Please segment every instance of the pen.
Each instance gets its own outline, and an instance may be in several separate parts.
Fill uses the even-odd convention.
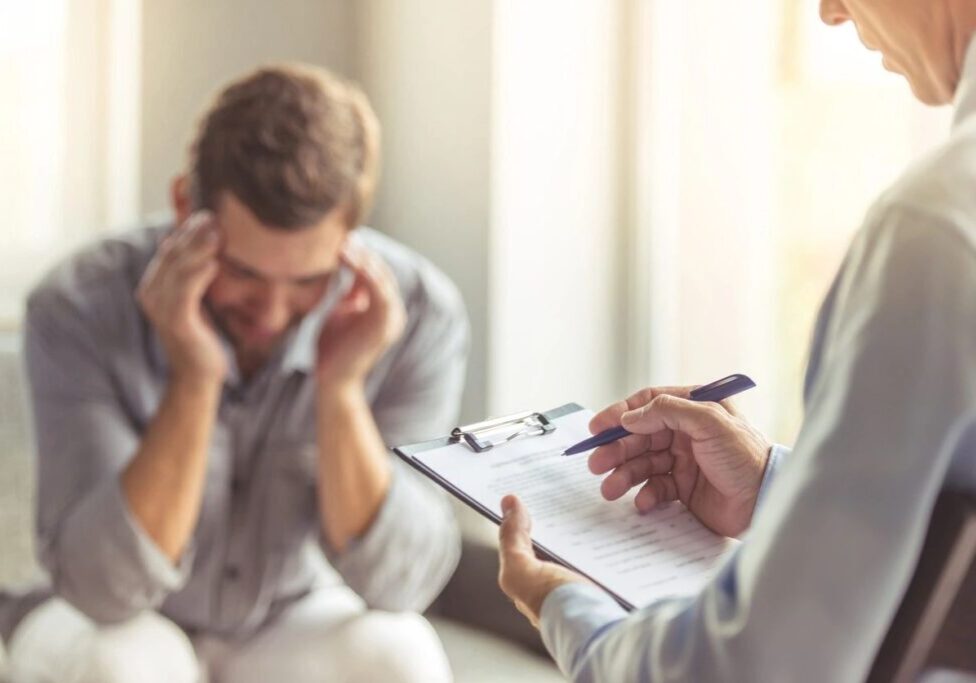
[[[718,402],[757,386],[748,376],[741,374],[735,374],[697,388],[690,393],[690,400],[700,402]],[[606,430],[583,441],[567,449],[562,455],[569,456],[585,452],[616,441],[631,434],[628,430],[621,426]]]

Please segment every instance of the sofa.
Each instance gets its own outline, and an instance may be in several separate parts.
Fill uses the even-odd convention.
[[[494,528],[465,507],[456,506],[464,535],[462,558],[458,569],[449,584],[427,614],[442,639],[458,683],[483,683],[516,679],[523,683],[551,683],[562,679],[546,653],[536,632],[514,608],[497,587],[497,555],[492,542]],[[37,573],[32,544],[33,478],[29,421],[16,333],[0,334],[0,586],[16,586],[29,581]],[[4,653],[0,642],[0,681],[4,680]]]

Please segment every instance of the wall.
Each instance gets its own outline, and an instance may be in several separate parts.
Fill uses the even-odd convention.
[[[494,3],[481,0],[426,0],[421,4],[405,0],[358,0],[355,39],[356,74],[373,102],[384,130],[383,176],[372,221],[380,229],[422,252],[448,273],[462,291],[472,324],[473,343],[462,415],[464,422],[481,420],[488,409],[486,398],[488,371],[487,358],[493,331],[489,317],[489,247],[491,187],[490,182],[491,145],[492,17]]]
[[[349,74],[351,63],[351,28],[355,3],[346,0],[210,0],[201,3],[190,0],[167,0],[163,2],[144,0],[143,7],[141,174],[141,206],[144,214],[168,208],[168,188],[172,176],[184,168],[187,147],[197,116],[222,83],[260,64],[272,61],[304,61],[326,66],[344,74]]]
[[[490,403],[493,413],[538,409],[574,400],[596,408],[620,396],[626,334],[622,323],[624,298],[622,258],[624,215],[621,209],[622,134],[621,79],[623,18],[622,3],[594,0],[566,3],[559,0],[500,0],[496,5],[493,184],[491,261],[492,329]],[[540,49],[540,37],[545,35],[545,49]]]
[[[472,422],[490,414],[550,406],[571,399],[598,407],[623,391],[623,218],[619,210],[621,158],[619,130],[620,8],[630,0],[522,3],[509,0],[425,0],[422,4],[406,0],[246,1],[217,0],[203,4],[172,0],[164,3],[143,2],[141,207],[144,213],[166,209],[169,180],[184,165],[186,144],[198,113],[219,84],[261,62],[294,59],[323,64],[362,82],[376,109],[384,130],[383,175],[371,224],[427,255],[457,283],[467,304],[473,330],[473,346],[461,419]],[[538,50],[538,36],[546,34],[547,50]]]

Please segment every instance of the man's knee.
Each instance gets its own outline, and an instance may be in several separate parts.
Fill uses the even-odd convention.
[[[426,681],[451,681],[450,668],[441,642],[430,623],[420,615],[409,613],[389,613],[374,611],[363,614],[344,625],[337,636],[348,644],[350,650],[361,654],[371,679],[407,683]]]
[[[13,683],[122,683],[196,683],[200,678],[199,666],[188,638],[176,625],[155,613],[144,613],[122,624],[99,627],[63,601],[52,600],[27,617],[12,638],[10,657]]]
[[[95,633],[87,650],[88,671],[84,683],[115,681],[147,683],[165,682],[196,683],[200,678],[199,666],[191,643],[185,634],[173,623],[154,613],[145,613],[122,625],[99,628]]]

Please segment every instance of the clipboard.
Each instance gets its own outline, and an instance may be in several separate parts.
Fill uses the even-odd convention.
[[[457,427],[448,436],[419,443],[397,447],[392,450],[411,467],[434,482],[460,501],[494,523],[501,524],[501,516],[422,460],[422,456],[438,450],[441,454],[436,457],[445,458],[445,449],[458,449],[457,454],[487,456],[527,440],[537,440],[544,445],[546,440],[553,439],[553,446],[561,443],[553,437],[559,433],[561,419],[578,422],[589,417],[583,407],[575,403],[569,403],[554,409],[542,412],[526,412]],[[628,611],[644,606],[626,597],[599,577],[564,558],[560,552],[539,542],[533,535],[533,548],[540,557],[561,565],[584,576],[603,589]],[[564,459],[559,467],[582,466],[586,459]],[[599,481],[594,477],[592,481],[586,480],[587,487],[592,486],[593,495],[598,495]],[[628,508],[628,514],[636,521],[640,517],[629,503],[624,503]],[[682,520],[690,515],[680,503],[675,503],[681,510]],[[605,505],[621,505],[622,501]]]
[[[518,439],[551,435],[556,429],[555,420],[583,409],[581,405],[571,403],[546,412],[525,412],[504,417],[491,419],[469,425],[454,428],[449,436],[415,444],[396,447],[392,450],[409,465],[437,483],[458,499],[496,524],[501,524],[501,517],[485,507],[415,457],[418,454],[447,446],[465,444],[475,452],[480,454]],[[512,432],[502,439],[490,440],[491,433],[508,429]]]

